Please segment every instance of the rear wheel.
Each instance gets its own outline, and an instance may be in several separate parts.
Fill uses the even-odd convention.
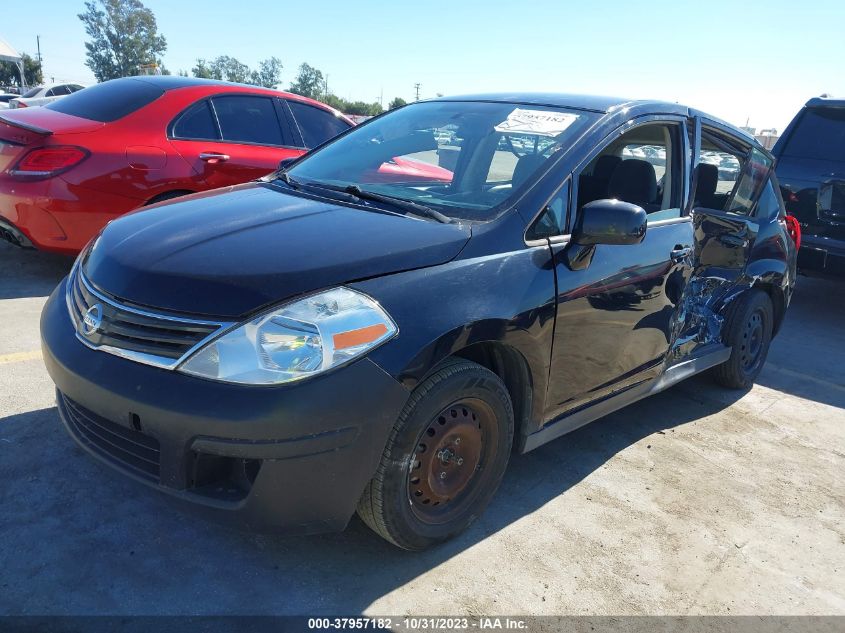
[[[504,384],[495,374],[480,365],[459,359],[447,362],[415,389],[392,431],[376,474],[366,488],[358,506],[358,514],[370,528],[387,540],[404,549],[420,550],[447,539],[465,529],[486,507],[499,485],[510,455],[514,426],[512,404]]]
[[[773,330],[773,308],[771,300],[766,293],[758,289],[753,289],[740,295],[729,309],[724,328],[724,343],[733,347],[730,358],[713,369],[713,376],[717,383],[728,388],[743,389],[751,386],[765,364]]]

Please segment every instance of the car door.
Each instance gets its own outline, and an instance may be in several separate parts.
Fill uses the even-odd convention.
[[[728,291],[743,273],[759,229],[759,224],[752,212],[772,168],[772,160],[763,152],[719,123],[696,117],[695,122],[695,189],[692,196],[692,215],[695,234],[695,274],[697,278],[709,280],[711,295],[719,292],[718,286]],[[733,160],[735,167],[725,168]],[[705,160],[712,157],[712,166]]]
[[[283,159],[301,155],[304,151],[295,145],[294,138],[276,98],[262,95],[226,94],[202,99],[181,113],[171,124],[168,135],[170,142],[179,154],[191,165],[207,188],[216,188],[250,181],[272,172]]]
[[[684,207],[688,188],[688,144],[685,121],[679,117],[645,117],[618,129],[573,172],[569,227],[573,226],[583,205],[596,199],[615,198],[644,205],[649,217],[644,241],[635,245],[596,245],[588,262],[574,263],[568,255],[569,236],[550,238],[557,283],[557,310],[547,400],[548,421],[611,393],[658,375],[679,327],[682,297],[692,269],[693,227]],[[653,201],[627,199],[625,183],[628,173],[646,174],[646,182],[661,175],[662,189],[655,185]],[[654,139],[653,163],[644,164],[646,153],[640,150]],[[631,197],[640,182],[635,180],[629,188]],[[609,175],[604,173],[609,163],[613,165]]]

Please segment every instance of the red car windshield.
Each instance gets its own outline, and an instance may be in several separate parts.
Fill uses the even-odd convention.
[[[555,153],[568,147],[598,115],[564,108],[509,103],[444,101],[431,101],[406,106],[358,127],[298,162],[285,175],[292,180],[344,189],[351,187],[409,201],[435,209],[450,217],[471,220],[486,220],[495,216],[531,179]]]

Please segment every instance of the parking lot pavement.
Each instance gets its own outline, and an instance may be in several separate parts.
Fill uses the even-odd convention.
[[[38,315],[45,296],[70,266],[69,260],[0,247],[0,614],[312,614],[364,612],[368,614],[845,614],[845,326],[845,284],[802,278],[782,332],[775,341],[760,383],[747,393],[723,391],[701,376],[621,411],[527,455],[514,457],[501,489],[488,511],[459,539],[421,555],[398,551],[371,534],[356,518],[344,534],[289,538],[235,532],[198,518],[154,492],[101,466],[76,448],[58,424],[51,385],[38,353]]]

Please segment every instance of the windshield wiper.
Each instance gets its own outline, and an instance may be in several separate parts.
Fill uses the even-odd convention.
[[[343,189],[319,183],[311,182],[303,182],[292,178],[285,172],[283,171],[278,174],[278,178],[293,189],[315,193],[325,196],[328,191],[331,198],[351,202],[356,202],[358,197],[343,190]]]
[[[424,205],[415,202],[362,189],[356,185],[349,185],[342,190],[347,193],[361,199],[384,203],[413,214],[433,219],[441,223],[454,223],[453,219],[434,209]]]
[[[295,190],[316,191],[324,193],[327,191],[331,192],[332,196],[346,201],[367,200],[382,203],[415,215],[431,218],[441,223],[454,223],[453,219],[436,210],[421,204],[395,197],[364,190],[356,185],[349,185],[345,187],[340,187],[324,183],[309,182],[305,183],[291,178],[285,171],[278,173],[278,178]]]

